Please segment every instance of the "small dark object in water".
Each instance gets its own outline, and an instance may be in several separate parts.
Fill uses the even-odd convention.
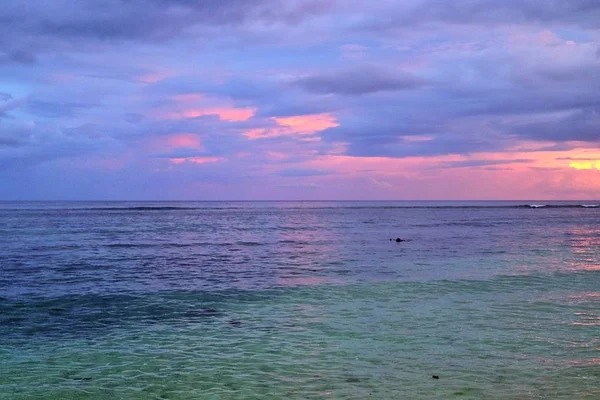
[[[399,243],[400,242],[402,242],[405,241],[399,238],[396,238],[395,241]]]
[[[230,326],[239,327],[240,327],[242,323],[240,322],[242,321],[233,320],[232,319],[229,323]]]
[[[346,379],[346,382],[353,383],[355,383],[360,382],[360,378],[354,377],[350,377]]]
[[[435,379],[439,379],[439,376],[437,375],[432,375],[432,378]]]

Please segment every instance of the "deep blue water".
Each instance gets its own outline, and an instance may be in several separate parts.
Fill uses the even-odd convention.
[[[397,398],[600,399],[600,208],[581,207],[599,202],[573,202],[0,202],[0,399],[135,398],[193,399],[198,398]],[[407,240],[401,243],[389,240],[398,236]],[[549,205],[531,209],[528,204]]]

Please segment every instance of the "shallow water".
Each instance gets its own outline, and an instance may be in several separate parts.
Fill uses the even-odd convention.
[[[13,399],[164,399],[328,398],[427,399],[467,398],[512,399],[598,399],[600,395],[600,209],[571,207],[543,208],[514,207],[522,203],[259,202],[255,203],[58,203],[0,203],[0,398]],[[398,236],[409,240],[400,244],[389,240]]]

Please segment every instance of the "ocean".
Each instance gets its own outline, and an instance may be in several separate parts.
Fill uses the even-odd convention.
[[[0,202],[0,399],[579,399],[600,399],[600,208],[591,207],[599,202]]]

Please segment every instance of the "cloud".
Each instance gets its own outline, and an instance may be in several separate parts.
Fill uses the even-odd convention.
[[[451,176],[454,184],[475,195],[478,184],[466,182],[475,174],[487,185],[490,178],[511,180],[510,188],[531,175],[568,170],[570,175],[587,172],[570,168],[568,162],[595,162],[600,139],[600,82],[598,49],[599,7],[598,1],[510,0],[383,0],[370,4],[356,0],[266,0],[249,2],[244,0],[109,0],[100,4],[93,0],[6,2],[0,10],[0,196],[27,192],[17,177],[31,170],[29,185],[52,191],[44,180],[66,176],[84,185],[87,178],[97,180],[110,193],[112,181],[127,182],[118,189],[136,188],[139,195],[164,195],[158,183],[178,194],[231,198],[263,192],[281,198],[293,177],[320,176],[317,193],[329,198],[352,197],[358,182],[379,190],[373,195],[402,196],[401,189],[430,196],[424,180]],[[301,190],[285,192],[293,198]],[[83,185],[96,194],[105,192]]]
[[[414,89],[424,84],[423,80],[406,71],[399,70],[395,71],[374,67],[361,67],[354,69],[323,74],[319,74],[303,77],[294,81],[294,84],[310,92],[320,94],[362,95],[372,93]]]
[[[24,146],[30,141],[32,133],[32,128],[29,124],[15,123],[8,123],[0,121],[0,148],[4,147],[5,148],[10,147],[15,148]]]
[[[313,169],[286,169],[278,172],[278,175],[284,177],[304,177],[319,176],[323,176],[332,174],[332,171]]]
[[[12,99],[13,97],[8,93],[0,92],[0,101],[8,101]]]
[[[596,158],[588,157],[557,157],[556,160],[561,161],[597,161],[597,159]]]
[[[183,159],[199,157],[203,157],[207,156],[207,152],[198,150],[190,149],[176,149],[167,152],[155,153],[151,154],[151,157],[160,158],[167,158],[171,159],[172,158]]]
[[[296,24],[309,17],[325,12],[328,7],[327,2],[317,1],[284,2],[279,0],[265,0],[249,2],[242,0],[206,0],[200,1],[178,0],[109,0],[100,4],[92,0],[57,0],[50,3],[42,0],[33,0],[26,3],[17,2],[3,6],[0,13],[0,33],[6,36],[9,32],[15,37],[34,43],[25,37],[37,37],[56,49],[67,47],[89,40],[108,42],[123,40],[149,42],[169,40],[182,35],[192,35],[201,32],[205,35],[217,37],[230,30],[237,28],[279,24],[284,25]],[[32,59],[33,55],[22,56],[11,56],[24,61]],[[44,50],[42,46],[35,46],[40,51]],[[3,43],[0,39],[0,49]]]
[[[473,167],[492,166],[496,165],[517,164],[530,163],[536,161],[533,159],[508,159],[486,160],[472,159],[474,160],[447,161],[439,164],[443,167],[454,168],[468,168]]]
[[[26,103],[26,99],[20,98],[15,98],[11,95],[7,93],[0,93],[0,122],[3,117],[10,118],[9,112],[15,112]]]
[[[217,157],[205,157],[195,156],[197,157],[177,158],[170,158],[170,161],[175,164],[189,163],[196,164],[214,163],[215,162],[223,161],[223,158]]]
[[[494,25],[537,24],[566,25],[584,28],[598,28],[600,24],[600,6],[596,0],[575,0],[571,1],[553,0],[507,0],[503,1],[489,0],[448,0],[444,1],[430,0],[418,0],[405,2],[389,1],[382,2],[379,13],[370,14],[357,25],[363,29],[388,32],[406,31],[419,26],[430,26],[434,24],[469,25]]]
[[[33,99],[29,99],[27,102],[28,109],[32,114],[47,117],[72,117],[90,108],[98,106],[96,104],[77,101],[70,101],[62,102],[48,101]]]
[[[363,45],[357,44],[346,44],[341,46],[341,50],[344,57],[350,59],[361,59],[365,57],[369,51],[369,47]]]
[[[12,62],[25,65],[32,64],[36,63],[36,57],[31,53],[21,50],[11,50],[13,51],[8,51],[4,53],[5,54],[0,53],[0,64]]]
[[[550,119],[541,121],[518,123],[503,127],[506,131],[524,138],[554,142],[578,141],[587,142],[591,142],[600,145],[600,107],[592,109],[584,109],[576,110],[563,117]]]
[[[116,143],[112,140],[107,138],[98,140],[83,136],[70,134],[62,131],[36,125],[35,123],[5,122],[0,121],[0,165],[7,170],[31,166],[66,157],[75,157],[98,153],[105,153],[115,148]]]
[[[223,121],[245,121],[254,116],[255,110],[251,108],[185,108],[183,109],[174,111],[166,114],[165,117],[171,119],[196,118],[206,116],[216,116]]]
[[[312,114],[281,117],[271,117],[270,120],[276,124],[267,128],[254,128],[246,130],[244,134],[247,138],[252,140],[270,138],[285,136],[301,135],[305,136],[314,134],[339,125],[336,120],[335,116],[328,113]],[[315,138],[304,140],[321,140],[316,136]]]

